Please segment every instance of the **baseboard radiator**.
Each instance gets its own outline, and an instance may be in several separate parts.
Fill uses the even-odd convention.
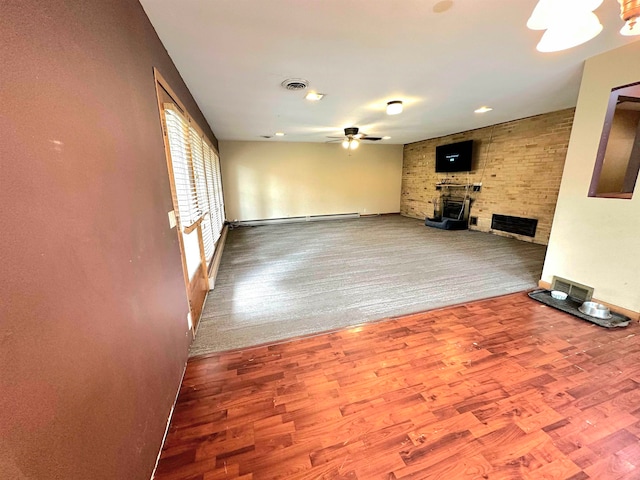
[[[535,237],[538,220],[520,217],[510,216],[505,215],[493,214],[492,219],[491,229],[521,235],[532,237]]]
[[[209,274],[209,290],[213,290],[215,286],[215,283],[220,265],[224,248],[226,242],[227,234],[229,229],[228,225],[224,225],[221,235],[216,244],[213,258],[211,264]]]
[[[237,222],[232,222],[231,226],[250,226],[267,225],[291,223],[334,220],[349,219],[360,218],[360,213],[349,213],[345,214],[320,215],[293,217],[270,219],[241,221]]]

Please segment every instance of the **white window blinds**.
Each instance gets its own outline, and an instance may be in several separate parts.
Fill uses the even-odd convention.
[[[190,125],[183,115],[175,109],[173,104],[164,104],[168,137],[173,168],[181,228],[188,228],[200,220],[201,225],[205,257],[209,266],[214,252],[216,243],[220,236],[224,223],[224,204],[221,181],[219,159],[215,152],[196,129]]]
[[[199,218],[201,214],[198,207],[196,189],[190,165],[191,151],[189,139],[188,135],[189,127],[185,119],[177,112],[173,110],[166,109],[165,112],[167,132],[168,135],[174,180],[176,192],[179,217],[183,226],[189,226],[196,222]]]
[[[216,242],[224,224],[224,207],[222,195],[222,187],[221,180],[219,159],[213,150],[209,149],[207,161],[205,165],[206,167],[207,185],[209,197],[211,200],[211,209],[212,223],[214,227],[214,231],[218,232],[214,239]]]

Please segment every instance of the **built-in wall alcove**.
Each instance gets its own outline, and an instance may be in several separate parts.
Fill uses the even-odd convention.
[[[611,92],[593,175],[589,191],[589,197],[620,198],[631,199],[634,190],[640,168],[640,83],[613,88]]]

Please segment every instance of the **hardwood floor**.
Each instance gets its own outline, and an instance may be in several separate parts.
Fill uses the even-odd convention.
[[[545,306],[520,293],[370,324],[283,343],[215,354],[190,359],[155,478],[159,480],[281,479],[640,479],[640,346],[637,340],[638,324],[634,322],[628,328],[607,330]]]

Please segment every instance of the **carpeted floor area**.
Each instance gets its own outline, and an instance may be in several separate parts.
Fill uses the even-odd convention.
[[[540,277],[545,251],[543,246],[485,233],[469,231],[446,231],[425,227],[422,221],[394,214],[356,219],[298,223],[235,228],[229,232],[215,288],[209,295],[190,354],[192,356],[265,343],[345,327],[376,320],[534,288]]]

